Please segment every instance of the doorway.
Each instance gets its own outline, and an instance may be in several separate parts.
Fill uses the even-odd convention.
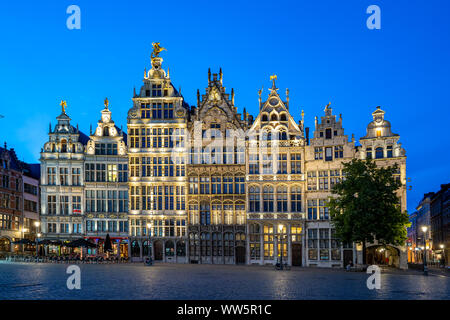
[[[294,244],[292,244],[292,266],[302,266],[302,245],[298,243]]]
[[[346,267],[350,262],[353,263],[353,250],[343,250],[343,266]]]
[[[163,245],[162,241],[158,240],[154,242],[154,259],[157,261],[161,261],[163,258]]]
[[[237,246],[235,249],[236,264],[245,264],[245,247],[241,246]]]

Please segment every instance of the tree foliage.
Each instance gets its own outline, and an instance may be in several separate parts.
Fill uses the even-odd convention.
[[[343,242],[368,242],[373,243],[375,239],[381,244],[404,245],[407,238],[406,228],[409,224],[408,213],[401,211],[400,200],[396,191],[403,185],[394,177],[399,165],[378,168],[372,160],[354,159],[344,165],[343,171],[344,179],[332,188],[333,196],[328,203],[331,219],[336,231],[336,236]]]

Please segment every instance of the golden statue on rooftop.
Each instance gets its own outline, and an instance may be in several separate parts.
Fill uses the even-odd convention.
[[[106,109],[108,109],[109,102],[108,98],[105,98],[104,103]]]
[[[66,101],[65,100],[61,100],[61,101],[60,105],[62,109],[62,113],[66,114],[65,113],[65,109],[67,105]]]
[[[151,54],[151,58],[152,60],[157,57],[159,56],[160,52],[162,52],[164,50],[168,51],[165,48],[160,46],[160,42],[152,42],[153,50]]]

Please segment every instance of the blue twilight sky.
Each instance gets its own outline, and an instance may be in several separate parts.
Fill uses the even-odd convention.
[[[95,125],[105,97],[109,98],[114,121],[126,127],[126,112],[131,106],[133,87],[140,88],[144,67],[150,67],[151,42],[158,41],[169,50],[162,53],[164,68],[170,67],[172,80],[190,105],[196,104],[196,89],[206,87],[208,66],[216,73],[221,66],[224,73],[224,84],[228,89],[235,88],[236,103],[241,113],[244,106],[255,117],[258,111],[258,90],[263,85],[265,94],[270,84],[269,75],[276,73],[281,94],[289,86],[292,115],[297,121],[303,108],[307,126],[314,127],[314,116],[321,116],[325,105],[330,101],[336,114],[342,113],[344,126],[350,139],[352,132],[357,139],[362,136],[376,106],[382,106],[394,132],[399,133],[407,154],[407,174],[412,180],[413,190],[408,192],[408,208],[411,213],[425,192],[438,190],[440,184],[450,182],[448,126],[449,119],[450,27],[448,20],[450,1],[410,0],[283,1],[102,1],[61,0],[57,1],[2,1],[0,5],[0,115],[0,140],[15,148],[20,158],[30,162],[37,162],[40,149],[47,139],[48,126],[60,112],[59,100],[67,99],[67,112],[82,131],[89,134],[89,124]],[[81,7],[81,30],[68,30],[66,26],[66,9],[71,3]],[[381,30],[369,30],[366,26],[366,8],[374,3],[381,8]]]

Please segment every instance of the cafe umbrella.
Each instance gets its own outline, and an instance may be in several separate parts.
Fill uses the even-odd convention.
[[[34,242],[28,239],[21,239],[16,241],[12,242],[15,244],[33,244]]]
[[[65,245],[68,247],[80,247],[95,248],[96,246],[96,245],[84,239],[81,238],[70,242],[67,244]]]
[[[104,247],[104,252],[111,252],[113,251],[112,246],[111,239],[109,235],[109,233],[108,233],[105,238]]]

